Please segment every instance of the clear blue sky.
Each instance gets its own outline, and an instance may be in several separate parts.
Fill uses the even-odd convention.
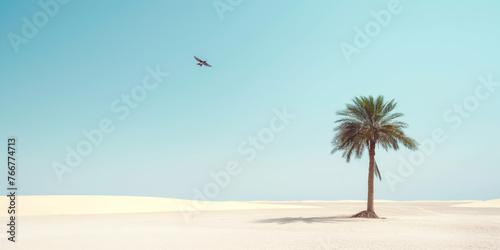
[[[375,199],[420,200],[490,199],[499,198],[500,153],[500,87],[480,87],[479,93],[483,100],[471,98],[480,84],[478,77],[492,75],[495,82],[500,82],[500,3],[496,1],[400,1],[399,11],[359,53],[351,55],[349,64],[341,49],[342,42],[354,46],[357,26],[361,29],[375,20],[370,11],[388,10],[388,1],[245,1],[219,16],[212,1],[94,1],[76,1],[49,7],[53,15],[27,42],[12,46],[12,34],[23,36],[23,17],[43,23],[43,7],[36,1],[6,1],[0,10],[0,124],[0,136],[6,149],[6,137],[13,135],[18,137],[19,188],[22,195],[68,194],[153,196],[192,199],[195,191],[213,182],[209,173],[223,170],[231,159],[240,163],[241,173],[231,177],[230,185],[221,189],[212,200],[311,200],[366,199],[368,157],[346,163],[340,154],[330,155],[336,111],[359,95],[383,95],[398,102],[397,110],[406,114],[402,119],[411,125],[406,133],[420,141],[430,138],[434,129],[441,128],[447,138],[410,174],[391,188],[385,177],[390,173],[398,174],[401,158],[409,158],[409,151],[377,151],[376,158],[385,180],[376,182]],[[74,147],[85,138],[81,131],[98,128],[100,120],[107,118],[115,127],[71,173],[66,173],[61,183],[53,170],[54,161],[64,164],[68,147]],[[129,94],[156,65],[171,74],[154,89],[123,120],[109,107],[124,94]],[[251,161],[237,151],[240,144],[269,126],[275,110],[285,108],[296,117]],[[466,119],[453,111],[454,104],[464,105],[464,100],[473,109]],[[213,68],[197,67],[193,55],[207,60]],[[6,180],[6,168],[2,168],[0,179]]]

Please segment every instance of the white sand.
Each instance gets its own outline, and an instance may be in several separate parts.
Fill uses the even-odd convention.
[[[306,208],[312,206],[268,204],[262,204],[250,202],[195,202],[187,200],[164,198],[142,197],[118,196],[19,196],[16,201],[20,204],[18,211],[20,216],[43,215],[91,214],[139,213],[160,212],[189,211],[234,210],[278,209],[296,208]],[[0,207],[7,207],[8,198],[3,195],[0,199]]]
[[[0,231],[0,249],[343,249],[347,248],[364,249],[413,249],[417,248],[438,249],[497,249],[500,244],[500,208],[490,206],[499,200],[483,202],[423,202],[375,202],[376,213],[386,219],[355,219],[348,216],[365,209],[365,203],[357,201],[329,202],[325,201],[291,202],[227,202],[213,203],[211,209],[199,213],[193,212],[187,224],[180,211],[174,211],[178,205],[188,201],[170,199],[135,197],[79,196],[41,197],[20,197],[19,206],[26,214],[19,217],[18,243],[7,242],[5,230]],[[4,207],[6,200],[3,196],[0,202]],[[4,211],[0,220],[7,221]],[[474,204],[474,207],[464,207],[465,204]]]
[[[481,208],[479,207],[488,208],[500,208],[500,199],[494,199],[496,200],[478,201],[473,202],[469,203],[456,205],[453,206],[460,207],[470,207]]]

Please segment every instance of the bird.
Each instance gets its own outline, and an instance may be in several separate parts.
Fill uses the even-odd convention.
[[[200,67],[204,65],[208,67],[213,67],[207,63],[207,62],[200,59],[195,56],[194,57],[199,63],[196,64],[200,66]]]

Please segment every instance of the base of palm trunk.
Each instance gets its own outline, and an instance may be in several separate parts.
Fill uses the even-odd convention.
[[[360,212],[352,216],[354,218],[379,218],[376,214],[375,212],[367,211],[364,211]]]

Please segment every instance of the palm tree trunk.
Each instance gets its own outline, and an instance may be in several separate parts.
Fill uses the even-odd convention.
[[[369,150],[369,158],[370,156],[369,163],[368,186],[367,210],[367,211],[375,213],[374,212],[374,166],[375,158],[374,160],[375,152],[375,143],[372,141],[370,141]]]
[[[374,210],[374,168],[375,162],[374,158],[375,154],[375,142],[370,140],[369,145],[369,158],[370,156],[369,165],[368,187],[367,209],[366,211],[359,212],[359,213],[351,217],[372,218],[379,218],[376,214]]]

